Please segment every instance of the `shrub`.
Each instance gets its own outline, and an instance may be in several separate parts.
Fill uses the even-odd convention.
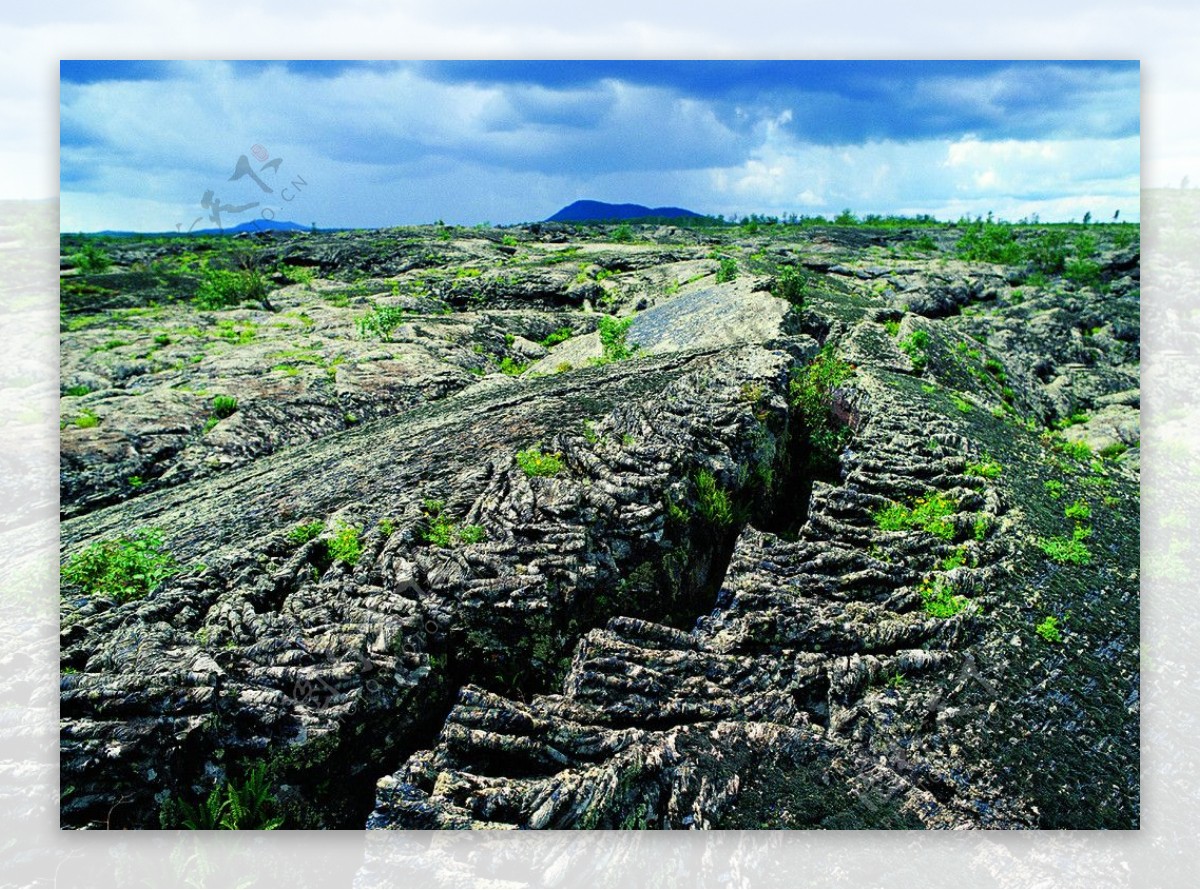
[[[506,356],[499,362],[499,370],[504,374],[510,376],[517,376],[523,373],[529,365],[529,363],[522,363]]]
[[[214,786],[204,804],[194,806],[184,801],[176,803],[168,799],[159,816],[163,827],[181,827],[192,830],[277,830],[284,822],[283,816],[273,815],[278,809],[278,802],[266,778],[266,764],[260,763],[250,769],[244,782],[227,781],[223,787],[219,784]]]
[[[83,274],[95,274],[102,273],[112,266],[112,260],[102,249],[91,243],[87,243],[77,252],[69,256],[69,261]]]
[[[1089,505],[1081,499],[1077,499],[1076,501],[1069,505],[1064,510],[1065,517],[1075,520],[1082,520],[1090,518],[1091,512]]]
[[[1040,279],[1034,279],[1032,275],[1029,280],[1031,284],[1045,284],[1044,276],[1061,273],[1065,265],[1067,254],[1067,234],[1061,230],[1049,230],[1041,233],[1030,241],[1026,247],[1026,253]]]
[[[238,408],[238,398],[226,395],[218,395],[214,397],[212,402],[213,414],[217,419],[225,419],[232,415]]]
[[[992,480],[998,478],[1002,472],[1002,468],[1000,464],[984,455],[980,461],[976,462],[972,462],[968,461],[964,471],[966,475]]]
[[[911,509],[895,502],[871,514],[877,527],[885,531],[896,531],[912,529],[919,529],[946,540],[952,540],[955,536],[955,525],[949,518],[957,512],[957,504],[953,499],[938,492],[918,498]]]
[[[733,282],[736,279],[738,270],[736,261],[732,258],[726,257],[720,260],[720,264],[716,276],[717,283]]]
[[[557,475],[563,468],[563,464],[558,454],[543,454],[538,446],[533,448],[517,452],[516,459],[518,464],[528,477],[549,477]]]
[[[960,257],[966,260],[1000,264],[1013,264],[1021,262],[1024,258],[1024,251],[1015,237],[1014,230],[1007,225],[980,221],[968,226],[958,242],[956,249]]]
[[[294,527],[287,532],[287,540],[294,545],[301,545],[319,537],[324,529],[324,523],[317,521],[301,524]]]
[[[1041,622],[1036,625],[1035,632],[1045,641],[1049,643],[1060,643],[1062,639],[1057,616],[1050,615],[1043,618]]]
[[[849,436],[848,429],[832,415],[833,392],[851,377],[853,370],[849,364],[835,357],[832,344],[827,344],[812,362],[789,382],[789,399],[791,404],[800,411],[802,427],[810,445],[809,466],[813,468],[831,467],[836,464],[838,454]]]
[[[620,224],[614,230],[612,236],[613,241],[621,243],[627,243],[633,241],[633,233],[630,225],[626,224]]]
[[[70,387],[65,390],[64,395],[68,396],[77,397],[85,396],[92,392],[92,390],[89,386],[80,384]]]
[[[286,265],[279,271],[283,278],[290,282],[300,284],[311,285],[315,278],[315,270],[310,267]]]
[[[962,612],[966,607],[967,602],[964,597],[953,594],[951,584],[943,578],[931,579],[926,578],[918,588],[926,614],[935,618],[950,618]]]
[[[481,525],[468,525],[459,529],[444,512],[444,502],[440,500],[426,499],[423,506],[425,517],[423,526],[416,535],[421,542],[437,547],[448,548],[458,543],[471,544],[483,541],[487,534]]]
[[[233,270],[205,269],[201,283],[195,297],[195,303],[199,308],[209,310],[219,310],[234,306],[248,300],[265,303],[268,289],[268,283],[265,277],[256,270]]]
[[[180,573],[182,568],[165,548],[160,529],[142,528],[121,536],[92,544],[68,560],[61,569],[62,584],[78,588],[87,595],[107,595],[122,603],[141,598],[153,592],[164,581]]]
[[[1076,534],[1069,538],[1060,535],[1041,539],[1037,542],[1037,546],[1051,559],[1062,564],[1081,565],[1086,565],[1090,563],[1092,555],[1089,549],[1084,543],[1077,528]]]
[[[372,337],[385,341],[389,340],[392,331],[405,321],[406,314],[404,309],[397,307],[378,307],[358,320],[357,325],[360,338],[365,339]]]
[[[922,372],[928,361],[927,348],[930,341],[928,333],[919,329],[914,331],[898,343],[899,348],[910,357],[915,371]]]
[[[698,507],[700,515],[714,525],[723,528],[734,523],[734,514],[729,494],[719,485],[711,472],[707,470],[700,470],[696,477]]]
[[[574,334],[572,328],[568,327],[563,327],[554,331],[540,342],[543,347],[547,348],[551,348],[571,338]]]
[[[328,544],[328,554],[334,560],[339,560],[352,567],[356,565],[361,555],[361,543],[360,538],[361,526],[351,525],[343,522],[339,522]]]
[[[631,358],[636,347],[627,343],[627,331],[633,321],[632,317],[620,320],[612,316],[600,316],[598,323],[598,333],[603,353],[601,357],[593,360],[593,364],[602,365]]]
[[[806,282],[805,276],[793,267],[785,267],[777,278],[775,287],[772,295],[785,300],[796,307],[802,307],[804,303],[804,290]]]
[[[900,322],[897,320],[886,320],[883,324],[885,330],[891,338],[896,338],[898,335],[900,327]]]

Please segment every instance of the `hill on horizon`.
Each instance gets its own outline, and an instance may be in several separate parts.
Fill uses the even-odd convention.
[[[702,218],[704,214],[677,207],[665,207],[651,208],[638,204],[614,204],[591,200],[577,200],[546,219],[547,222],[568,222],[630,220],[648,217],[655,218]]]

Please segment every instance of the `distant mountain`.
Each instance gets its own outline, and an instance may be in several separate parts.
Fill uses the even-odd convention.
[[[142,232],[118,230],[106,230],[90,234],[113,236],[151,235],[228,235],[249,232],[272,231],[294,232],[301,231],[311,231],[311,227],[288,221],[258,219],[243,222],[233,226],[222,228],[194,229],[190,231]]]
[[[590,200],[578,200],[562,209],[548,218],[546,222],[566,222],[632,220],[649,217],[662,219],[685,218],[699,218],[705,215],[677,207],[667,207],[651,208],[637,204],[614,204]]]

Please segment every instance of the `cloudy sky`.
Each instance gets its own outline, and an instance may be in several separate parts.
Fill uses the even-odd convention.
[[[930,213],[947,220],[993,212],[1003,218],[1079,219],[1089,210],[1096,219],[1139,218],[1139,65],[1135,62],[144,62],[63,62],[61,66],[61,230],[122,229],[153,231],[211,227],[214,201],[226,226],[264,215],[328,228],[434,222],[499,224],[543,219],[576,198],[680,206],[710,214]]]

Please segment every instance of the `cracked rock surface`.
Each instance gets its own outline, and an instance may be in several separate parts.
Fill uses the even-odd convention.
[[[273,809],[289,828],[1136,828],[1138,823],[1138,480],[1139,412],[1137,250],[1096,226],[1098,276],[1087,283],[959,258],[954,226],[917,251],[919,231],[797,226],[751,235],[732,229],[643,228],[634,243],[614,243],[604,230],[545,225],[501,230],[438,228],[221,239],[122,240],[105,245],[116,265],[100,274],[63,269],[62,544],[64,562],[135,529],[157,529],[180,570],[137,599],[64,584],[62,602],[61,760],[64,828],[155,827],[256,767],[266,770]],[[266,299],[214,310],[193,303],[205,270],[250,255],[271,285]],[[215,395],[236,397],[236,409],[214,420]],[[1065,561],[1052,542],[1082,545]],[[730,256],[738,274],[716,274]],[[783,285],[800,274],[801,296]]]

